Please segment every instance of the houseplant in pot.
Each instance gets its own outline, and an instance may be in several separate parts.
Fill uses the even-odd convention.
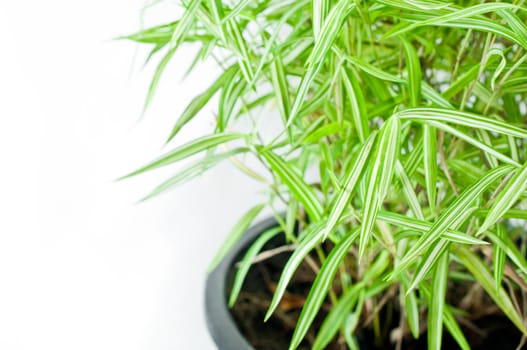
[[[229,234],[211,266],[211,272],[227,257],[231,277],[224,280],[225,305],[235,307],[248,292],[243,282],[252,270],[288,251],[277,271],[265,273],[259,288],[271,290],[269,300],[254,301],[253,308],[266,307],[261,322],[281,314],[292,325],[288,348],[399,348],[460,349],[522,348],[526,338],[527,271],[525,230],[527,187],[527,62],[527,8],[523,2],[435,1],[272,0],[254,1],[182,0],[183,14],[173,22],[143,30],[126,38],[152,46],[152,59],[159,55],[159,63],[149,93],[151,97],[164,68],[182,45],[191,44],[200,47],[191,69],[196,69],[202,60],[216,60],[222,72],[209,88],[193,99],[168,133],[172,150],[126,176],[130,177],[195,156],[198,160],[152,191],[152,197],[225,160],[269,188],[262,203],[248,209]],[[213,99],[217,104],[214,127],[206,134],[188,143],[178,143],[178,132]],[[276,213],[274,222],[262,226],[247,239],[243,234],[264,206]],[[264,134],[261,127],[273,122],[274,109],[279,130]],[[296,302],[286,308],[283,301],[294,294]],[[242,251],[230,251],[236,244]]]

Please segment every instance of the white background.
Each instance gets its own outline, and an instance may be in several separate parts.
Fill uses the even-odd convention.
[[[113,349],[215,349],[203,322],[203,290],[206,268],[232,224],[248,208],[261,200],[256,185],[227,164],[222,165],[200,178],[150,202],[136,205],[137,200],[175,169],[170,169],[121,182],[112,181],[174,146],[211,129],[213,119],[211,106],[171,145],[162,147],[170,128],[191,97],[200,92],[216,73],[211,67],[203,67],[181,84],[182,75],[191,59],[188,50],[176,56],[163,77],[153,104],[140,122],[140,114],[154,66],[142,67],[146,52],[130,42],[110,40],[115,37],[138,30],[141,25],[140,11],[145,2],[136,0],[46,1],[0,1],[0,342],[0,349],[10,350]],[[178,12],[176,6],[162,5],[146,13],[144,25],[174,20]]]

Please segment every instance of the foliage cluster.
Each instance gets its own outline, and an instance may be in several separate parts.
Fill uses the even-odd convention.
[[[462,309],[444,302],[448,286],[469,282],[480,286],[520,331],[527,335],[524,303],[527,282],[526,241],[523,227],[517,223],[527,219],[527,128],[527,11],[523,0],[513,2],[394,0],[182,0],[183,14],[173,22],[149,28],[125,38],[153,46],[149,59],[160,58],[147,98],[147,106],[165,67],[182,45],[190,43],[200,48],[190,69],[196,69],[204,59],[215,59],[223,71],[213,84],[190,102],[169,133],[168,140],[177,143],[178,134],[217,94],[218,98],[216,126],[209,134],[179,146],[127,176],[140,174],[198,154],[204,156],[157,187],[150,196],[157,195],[199,174],[226,159],[269,189],[265,202],[248,210],[234,227],[211,266],[216,265],[264,207],[287,206],[286,216],[277,215],[281,228],[263,233],[247,254],[240,267],[230,303],[234,303],[249,265],[266,241],[282,232],[296,247],[281,276],[267,318],[274,312],[295,270],[310,252],[315,251],[323,262],[299,318],[290,349],[296,349],[323,303],[329,300],[334,306],[318,332],[313,349],[322,349],[340,331],[350,348],[356,348],[354,332],[364,317],[380,305],[387,291],[395,289],[404,317],[402,326],[416,338],[426,329],[429,349],[441,349],[443,329],[450,333],[462,349],[470,349],[458,321],[465,316]],[[269,141],[261,137],[259,127],[269,116],[259,109],[274,107],[281,117],[281,131]],[[268,172],[258,173],[244,164],[244,157],[254,157]],[[304,179],[307,169],[316,167],[319,181],[311,184]],[[246,119],[255,127],[247,131],[236,131],[236,120]],[[319,244],[329,239],[334,247],[326,257]],[[376,332],[380,332],[383,321],[370,316]],[[294,229],[296,222],[304,229],[297,234]]]

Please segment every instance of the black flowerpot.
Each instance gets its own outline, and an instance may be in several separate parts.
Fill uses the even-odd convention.
[[[228,298],[227,291],[228,286],[227,283],[229,274],[240,255],[244,254],[251,244],[257,237],[268,229],[278,225],[274,218],[269,218],[251,227],[235,245],[214,270],[207,276],[205,295],[205,309],[207,324],[210,333],[219,350],[252,350],[254,349],[245,339],[238,329],[236,324],[228,308],[227,302]]]
[[[235,269],[235,265],[243,256],[252,243],[263,233],[269,229],[279,225],[274,218],[268,218],[249,228],[243,236],[234,246],[213,271],[207,276],[205,295],[205,312],[208,329],[216,345],[219,350],[256,350],[253,346],[248,342],[238,327],[242,328],[249,323],[245,323],[243,319],[237,324],[228,306],[228,294],[231,287]],[[488,331],[485,338],[462,325],[463,330],[472,348],[481,350],[496,349],[499,345],[500,349],[515,349],[520,340],[522,335],[504,315],[500,314],[482,318],[477,321],[477,326]],[[360,348],[365,350],[370,349],[387,349],[387,347],[375,345],[372,331],[362,329],[357,336]],[[403,342],[403,349],[426,349],[426,334],[422,334],[418,340],[408,339]],[[445,332],[443,336],[443,349],[458,349],[456,342],[449,333]],[[289,255],[285,254],[279,266],[283,266]],[[279,241],[271,243],[271,248],[284,243]],[[255,328],[258,333],[264,336],[260,328]],[[390,339],[386,338],[383,344],[388,344]],[[394,319],[399,320],[397,314]],[[267,347],[256,347],[267,349]]]

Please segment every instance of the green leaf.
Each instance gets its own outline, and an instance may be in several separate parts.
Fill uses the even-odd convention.
[[[408,205],[415,217],[421,220],[424,220],[424,215],[421,208],[420,204],[414,191],[410,180],[407,174],[399,160],[397,160],[396,165],[396,173],[401,183],[403,192]]]
[[[455,128],[448,125],[440,122],[430,121],[425,121],[425,123],[431,126],[435,127],[455,136],[460,139],[465,141],[470,144],[482,150],[487,154],[492,156],[502,161],[507,164],[515,166],[519,166],[520,164],[514,160],[488,145],[467,134],[460,131]]]
[[[348,61],[358,68],[374,77],[379,79],[385,81],[402,84],[407,84],[407,81],[396,76],[386,72],[366,62],[355,57],[352,57],[343,53],[342,51],[335,47],[333,47],[333,51],[340,57]],[[421,82],[421,87],[423,96],[429,101],[434,103],[439,106],[445,108],[452,108],[451,104],[433,88],[425,82]]]
[[[243,93],[245,92],[248,85],[247,84],[243,77],[236,73],[231,79],[226,81],[220,95],[220,99],[218,109],[218,120],[217,125],[218,131],[223,132],[225,131],[229,123],[230,119],[235,113],[233,112],[235,107],[243,97]]]
[[[221,40],[225,46],[229,44],[228,34],[226,30],[226,23],[223,22],[224,16],[223,6],[220,0],[208,0],[208,8],[212,14],[215,27],[217,30]]]
[[[307,66],[307,70],[300,83],[292,109],[286,125],[289,127],[295,119],[304,101],[310,86],[319,70],[322,66],[323,61],[326,57],[336,37],[339,33],[344,20],[355,5],[348,0],[340,0],[332,9],[325,20],[319,36],[316,38],[314,47],[309,57],[306,62]]]
[[[177,49],[185,39],[189,32],[196,23],[195,18],[197,12],[201,4],[202,0],[191,0],[188,7],[186,7],[181,18],[172,35],[170,42],[171,46],[170,45],[171,50],[173,49]]]
[[[420,64],[419,62],[419,58],[415,49],[411,43],[406,40],[402,38],[401,41],[402,42],[406,60],[406,67],[408,75],[408,85],[410,101],[410,107],[416,107],[420,105],[421,85],[422,77]]]
[[[271,151],[260,147],[258,150],[266,160],[271,168],[292,193],[302,204],[312,219],[316,220],[320,220],[324,211],[323,207],[312,188],[307,184],[299,173],[287,162],[282,158]]]
[[[365,101],[357,79],[351,71],[342,67],[341,69],[342,73],[341,75],[343,83],[349,99],[349,104],[351,109],[351,113],[354,125],[360,140],[364,142],[368,136],[369,132],[368,121],[368,114],[366,108],[366,103]]]
[[[493,55],[498,55],[501,59],[499,64],[491,78],[491,89],[495,91],[495,84],[496,80],[500,74],[501,74],[507,63],[505,55],[502,50],[495,48],[494,48],[490,50],[489,51],[487,55],[489,57]]]
[[[344,335],[346,342],[346,344],[349,348],[349,350],[360,350],[360,348],[356,338],[353,334],[355,329],[358,325],[363,308],[364,301],[364,297],[362,297],[363,293],[359,296],[359,300],[356,304],[355,308],[347,317],[344,323],[343,330]]]
[[[273,87],[274,92],[277,100],[278,109],[283,120],[284,124],[286,123],[290,112],[290,96],[289,89],[284,69],[283,63],[279,55],[275,55],[271,64],[271,80]]]
[[[168,138],[167,143],[173,139],[181,129],[184,126],[197,115],[197,114],[210,100],[216,93],[219,89],[223,87],[226,83],[232,79],[237,67],[233,65],[224,71],[209,88],[202,93],[193,98],[191,102],[187,106],[181,115],[172,129]]]
[[[239,133],[225,133],[223,134],[216,134],[204,136],[186,143],[167,153],[150,163],[129,174],[117,179],[120,180],[134,176],[154,169],[168,165],[189,157],[204,150],[210,149],[218,145],[244,137],[246,135]]]
[[[153,76],[148,90],[143,109],[143,114],[144,114],[151,102],[155,93],[157,87],[160,80],[161,76],[169,62],[170,62],[176,51],[176,48],[172,48],[168,50],[168,51],[158,64]]]
[[[145,29],[135,33],[117,38],[120,39],[126,39],[134,41],[140,43],[155,44],[159,44],[163,45],[170,41],[172,34],[179,22],[180,21],[176,21],[156,26]]]
[[[246,212],[233,227],[214,258],[210,264],[207,270],[209,273],[216,268],[216,267],[233,246],[239,240],[249,227],[256,217],[265,206],[265,204],[260,204],[253,207]]]
[[[459,326],[459,325],[449,308],[445,307],[443,310],[443,318],[444,324],[449,332],[462,350],[470,350],[470,346],[467,340],[464,335],[464,333]]]
[[[251,62],[249,55],[249,48],[247,45],[247,40],[243,38],[242,33],[239,26],[237,22],[233,20],[228,21],[226,26],[231,38],[236,52],[236,56],[238,60],[238,63],[245,79],[247,83],[251,83],[254,78],[254,74],[252,69]]]
[[[401,290],[401,294],[403,298],[404,302],[404,308],[408,325],[413,337],[416,339],[419,337],[419,308],[415,291],[408,290],[408,281],[405,275],[401,275],[401,283],[402,281]]]
[[[425,175],[427,195],[431,211],[435,213],[435,208],[437,189],[437,138],[436,129],[426,124],[423,128],[423,155]]]
[[[500,191],[488,213],[483,224],[478,231],[478,234],[480,234],[496,223],[516,202],[521,195],[527,190],[527,161],[523,166],[515,171],[513,176],[504,188]]]
[[[515,243],[511,240],[507,234],[501,235],[495,234],[490,232],[486,232],[486,236],[491,240],[495,247],[497,247],[505,252],[505,253],[512,263],[525,275],[527,275],[527,262],[523,254],[519,250]]]
[[[364,283],[360,282],[344,292],[337,304],[333,306],[330,312],[323,322],[321,327],[316,336],[315,341],[312,347],[313,350],[321,350],[325,349],[341,326],[345,321],[349,311],[356,304],[362,289],[364,288]]]
[[[465,126],[472,128],[488,130],[489,131],[521,138],[527,138],[527,130],[514,126],[508,123],[492,119],[476,114],[440,108],[432,108],[418,108],[408,109],[397,113],[398,117],[402,119],[418,120],[442,122],[447,122]]]
[[[371,170],[370,176],[367,182],[367,188],[365,198],[360,237],[359,253],[359,257],[363,256],[378,212],[388,190],[395,169],[395,165],[398,154],[400,130],[400,120],[396,117],[392,117],[385,122],[380,134],[375,152],[372,158],[373,162]]]
[[[315,38],[319,35],[330,5],[330,0],[313,0],[312,3],[313,31]]]
[[[449,228],[454,229],[462,223],[476,198],[491,185],[500,178],[512,170],[510,166],[501,166],[490,171],[481,179],[465,190],[456,198],[454,202],[449,205],[432,225],[429,230],[424,233],[419,239],[410,249],[393,273],[392,278],[396,277],[399,273],[407,268],[426,250],[436,244],[439,239]],[[414,279],[414,283],[418,283],[418,280]]]
[[[522,219],[527,220],[527,210],[517,209],[511,209],[502,215],[503,218],[507,218]],[[479,209],[475,211],[475,214],[479,216],[487,216],[489,212],[489,209]]]
[[[266,322],[271,316],[275,310],[283,296],[287,286],[299,265],[303,262],[306,257],[322,240],[322,230],[325,223],[323,220],[310,225],[303,233],[303,237],[298,244],[298,245],[289,259],[283,269],[271,302],[268,310],[264,319]]]
[[[443,320],[444,324],[449,332],[456,341],[462,350],[470,350],[470,347],[465,337],[463,332],[459,326],[448,305],[443,308]],[[432,298],[432,293],[429,286],[426,284],[420,284],[420,291],[427,301],[427,303],[430,303]]]
[[[202,174],[209,169],[225,159],[230,157],[236,154],[248,152],[249,148],[237,148],[221,154],[216,154],[208,155],[203,159],[180,171],[159,185],[150,193],[140,201],[144,201],[157,196],[185,182]]]
[[[426,221],[408,217],[400,214],[380,210],[378,214],[377,219],[396,226],[418,232],[425,233],[429,231],[433,224]],[[456,243],[474,245],[484,245],[489,243],[469,235],[456,230],[447,229],[441,237],[452,242]]]
[[[321,126],[314,130],[309,129],[305,131],[313,131],[306,134],[297,139],[296,145],[300,140],[300,143],[305,145],[310,144],[317,143],[323,138],[332,135],[337,134],[341,132],[343,127],[343,124],[336,122],[326,124]],[[321,118],[312,124],[313,125],[318,126],[321,122],[325,121]]]
[[[315,40],[315,44],[312,52],[307,60],[307,65],[314,65],[318,64],[325,59],[327,54],[340,31],[344,20],[355,6],[356,5],[349,0],[340,0],[332,9],[325,20],[319,36]]]
[[[488,269],[488,266],[484,263],[467,247],[459,246],[454,252],[462,263],[470,272],[503,312],[516,326],[524,335],[527,335],[527,330],[524,325],[522,316],[518,314],[509,296],[502,287],[496,289],[495,281]]]
[[[241,0],[236,4],[228,14],[228,15],[224,17],[222,21],[223,23],[228,21],[234,18],[240,14],[244,9],[246,7],[254,1],[250,0]]]
[[[499,13],[497,14],[507,21],[507,23],[516,35],[517,37],[521,38],[521,42],[527,42],[527,26],[521,18],[516,14],[512,11],[507,9],[501,9],[495,12]]]
[[[282,233],[282,229],[279,227],[274,227],[267,230],[260,235],[249,248],[240,262],[232,287],[228,303],[229,307],[233,307],[237,299],[242,287],[244,281],[247,275],[252,264],[253,260],[259,253],[268,241],[269,241],[273,238],[279,234]]]
[[[358,181],[363,174],[366,163],[368,159],[375,140],[376,135],[374,132],[364,144],[361,148],[359,153],[353,163],[353,166],[348,167],[348,172],[346,173],[342,188],[338,193],[335,203],[332,207],[328,218],[328,222],[324,232],[325,239],[334,229],[337,223],[343,214],[346,207],[349,203],[352,194]]]
[[[443,327],[443,319],[447,282],[449,257],[448,253],[444,253],[439,259],[433,275],[433,292],[431,296],[431,301],[429,305],[428,320],[428,349],[433,350],[441,350]]]
[[[296,327],[291,342],[290,349],[296,349],[311,326],[312,323],[318,313],[327,293],[331,286],[336,273],[344,258],[349,252],[349,250],[357,238],[359,230],[355,229],[347,234],[347,236],[341,239],[339,243],[332,249],[330,254],[327,258],[319,271],[307,297],[297,322]]]
[[[466,72],[462,75],[445,90],[442,94],[447,100],[453,97],[462,90],[468,86],[476,79],[479,74],[480,68],[480,64],[475,64]]]
[[[506,261],[506,255],[505,250],[500,247],[500,246],[495,244],[493,254],[493,269],[495,282],[496,290],[499,290],[501,284]],[[502,240],[506,234],[505,230],[502,225],[497,225],[497,237]]]
[[[511,30],[495,22],[488,18],[476,16],[486,13],[493,12],[502,9],[513,9],[518,8],[517,5],[502,3],[484,3],[455,11],[450,13],[439,16],[431,14],[424,16],[420,16],[425,20],[417,21],[411,24],[403,23],[388,31],[384,36],[385,39],[413,30],[418,27],[431,25],[440,26],[468,28],[494,33],[521,45],[525,47],[526,43],[523,38],[518,36]],[[428,16],[431,18],[426,18]]]
[[[378,280],[379,276],[388,268],[390,261],[388,252],[385,250],[379,254],[377,258],[367,270],[361,281],[344,291],[337,304],[333,306],[331,310],[323,322],[312,346],[313,350],[320,350],[325,349],[327,345],[332,339],[337,331],[344,323],[349,312],[360,298],[362,293],[364,293],[364,298],[371,298],[382,291],[390,285]],[[371,287],[366,286],[371,281],[375,281]]]
[[[286,124],[286,128],[290,126],[296,117],[300,110],[302,105],[303,104],[308,93],[310,87],[317,74],[321,67],[321,65],[317,65],[319,66],[314,66],[308,67],[300,82],[300,84],[296,92],[296,96],[288,119]]]

